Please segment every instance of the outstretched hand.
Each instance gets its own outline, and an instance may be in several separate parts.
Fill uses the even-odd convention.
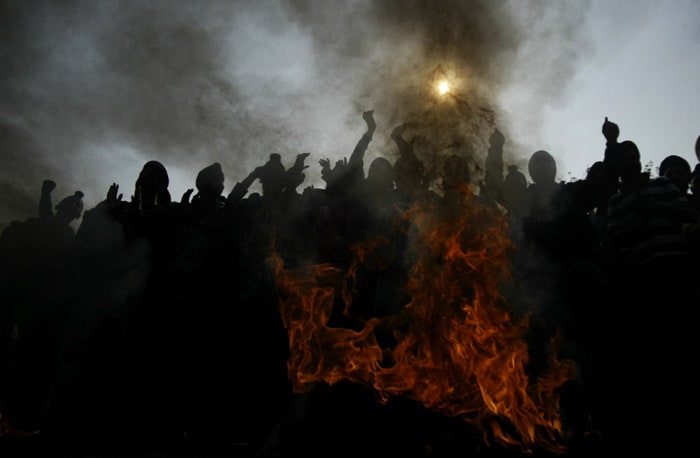
[[[123,195],[118,193],[119,185],[115,183],[112,183],[108,190],[106,198],[108,206],[115,211],[122,199]]]
[[[190,198],[193,192],[193,188],[188,188],[183,194],[180,202],[183,204],[189,204],[190,202]]]
[[[609,121],[607,115],[602,126],[602,132],[608,143],[617,143],[618,137],[620,132],[619,127],[616,123]]]
[[[45,194],[50,194],[56,187],[56,183],[49,179],[47,179],[42,182],[42,194],[47,195]]]
[[[252,180],[259,179],[264,175],[265,167],[263,166],[258,166],[249,174],[248,178]]]
[[[305,169],[309,167],[309,166],[304,164],[305,159],[311,154],[308,152],[304,152],[306,153],[301,153],[297,154],[295,164],[294,168],[295,167],[299,167],[300,171]]]
[[[367,125],[369,131],[372,132],[374,131],[376,127],[376,123],[373,116],[374,110],[368,110],[364,112],[363,112],[362,116]]]
[[[394,128],[391,134],[391,138],[393,139],[400,138],[407,127],[409,123],[405,122]]]

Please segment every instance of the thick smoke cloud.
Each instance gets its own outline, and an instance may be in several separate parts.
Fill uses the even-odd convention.
[[[366,156],[366,164],[379,155],[394,160],[395,148],[387,136],[395,125],[407,121],[418,154],[438,178],[442,158],[448,153],[473,154],[475,167],[483,162],[486,138],[495,125],[507,132],[508,120],[503,117],[498,94],[529,71],[527,87],[550,100],[564,90],[576,67],[577,50],[585,49],[586,37],[578,32],[586,6],[554,2],[460,1],[384,1],[330,2],[312,0],[283,2],[217,1],[75,1],[63,2],[37,1],[3,1],[0,5],[0,161],[0,227],[36,214],[41,181],[47,177],[59,183],[54,195],[55,202],[77,189],[84,191],[86,209],[103,199],[109,184],[116,182],[128,200],[141,165],[152,158],[164,162],[171,176],[171,192],[176,199],[193,184],[197,171],[215,161],[222,162],[228,190],[275,151],[281,153],[286,167],[292,164],[297,153],[309,152],[306,186],[322,187],[318,159],[348,157],[365,126],[360,116],[363,110],[374,109],[379,128]],[[433,85],[440,77],[451,80],[454,90],[445,100],[437,98]],[[515,145],[506,153],[517,163],[519,153]],[[526,69],[525,64],[534,60],[540,69]],[[526,115],[537,123],[537,112]]]

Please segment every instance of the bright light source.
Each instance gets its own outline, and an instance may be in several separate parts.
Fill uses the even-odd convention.
[[[438,86],[438,90],[440,94],[446,94],[449,90],[449,86],[447,82],[445,81],[441,81]]]

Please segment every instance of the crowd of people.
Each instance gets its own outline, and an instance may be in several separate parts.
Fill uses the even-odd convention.
[[[278,294],[268,260],[274,251],[289,266],[326,263],[347,268],[353,260],[352,246],[378,235],[392,242],[394,256],[361,279],[353,319],[395,314],[410,301],[404,289],[411,231],[398,223],[416,204],[448,214],[461,212],[466,205],[483,205],[505,216],[512,245],[512,283],[505,292],[518,310],[532,315],[529,337],[532,377],[554,351],[577,362],[578,380],[561,395],[567,429],[576,438],[598,436],[614,445],[672,442],[692,430],[683,426],[685,410],[697,405],[691,374],[694,343],[691,310],[698,302],[700,229],[700,167],[671,154],[661,162],[657,177],[642,169],[641,154],[633,140],[619,141],[620,127],[606,118],[602,126],[601,156],[579,181],[557,182],[556,159],[547,150],[534,151],[528,163],[529,180],[515,165],[504,167],[505,136],[496,128],[490,136],[482,180],[473,180],[473,159],[456,154],[445,159],[437,192],[406,134],[408,123],[395,127],[391,135],[399,151],[394,164],[381,156],[365,167],[365,154],[377,129],[371,109],[362,114],[367,129],[348,158],[335,162],[319,160],[325,188],[301,188],[309,152],[300,154],[288,169],[277,152],[224,195],[225,174],[217,161],[201,169],[194,185],[177,201],[170,197],[167,167],[157,160],[144,163],[130,200],[124,200],[117,183],[110,185],[104,200],[84,213],[80,190],[53,205],[51,194],[57,184],[47,179],[42,183],[38,217],[12,223],[0,235],[0,280],[3,294],[0,315],[0,427],[5,434],[36,433],[59,443],[215,443],[219,441],[263,444],[295,402],[286,366],[290,350],[287,332],[278,311]],[[340,313],[331,317],[339,325],[353,326]],[[258,179],[262,192],[249,192]]]

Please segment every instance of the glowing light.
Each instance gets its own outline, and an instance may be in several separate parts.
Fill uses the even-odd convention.
[[[438,85],[438,91],[441,95],[446,94],[449,90],[449,85],[447,81],[441,81]]]

